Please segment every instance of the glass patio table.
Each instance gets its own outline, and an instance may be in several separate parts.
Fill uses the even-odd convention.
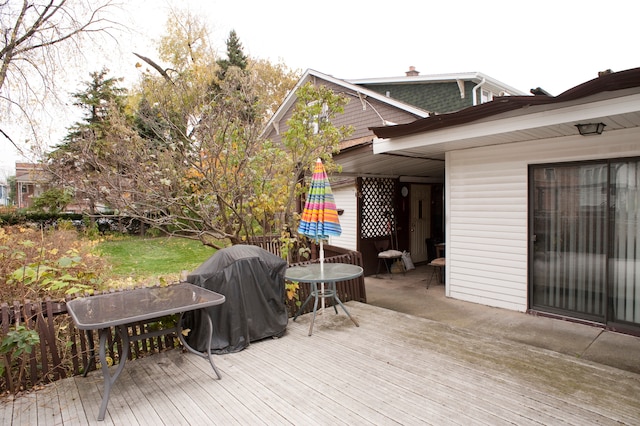
[[[164,287],[142,288],[87,297],[81,297],[67,302],[67,309],[78,329],[85,330],[89,336],[94,329],[99,331],[99,357],[104,378],[104,390],[98,420],[104,420],[111,388],[124,368],[128,356],[129,342],[158,336],[174,331],[186,349],[208,359],[219,380],[221,376],[213,361],[210,351],[202,352],[197,351],[187,344],[182,333],[182,319],[185,312],[191,311],[221,304],[225,301],[225,296],[189,283],[180,283]],[[171,329],[160,330],[129,336],[128,326],[135,323],[143,322],[177,313],[181,314],[176,326]],[[120,362],[113,375],[109,375],[106,353],[107,338],[111,327],[117,328],[122,340],[122,352],[119,356]],[[209,340],[207,348],[210,348],[213,329],[211,318],[205,308],[203,313],[209,328]],[[93,339],[89,338],[91,352],[90,363],[94,361],[93,346]],[[89,364],[85,368],[84,376],[88,373]]]
[[[285,279],[296,282],[303,282],[311,284],[311,292],[303,304],[294,316],[293,321],[295,321],[309,301],[314,297],[313,315],[309,330],[309,335],[311,337],[316,316],[317,310],[318,300],[329,298],[335,300],[341,307],[354,324],[359,327],[358,323],[350,314],[339,298],[336,289],[336,282],[350,280],[358,277],[363,274],[363,270],[360,266],[340,263],[326,263],[322,264],[316,263],[315,264],[301,265],[288,268],[285,272]],[[318,289],[318,283],[325,283],[324,289]],[[333,307],[336,313],[338,313],[335,303]]]

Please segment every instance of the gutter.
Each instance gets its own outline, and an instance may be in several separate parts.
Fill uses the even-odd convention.
[[[486,83],[486,78],[483,77],[481,82],[477,84],[477,85],[473,87],[472,92],[473,97],[473,101],[472,105],[474,106],[478,104],[478,102],[477,89],[478,89]]]

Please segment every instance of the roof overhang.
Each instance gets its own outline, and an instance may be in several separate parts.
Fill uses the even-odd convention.
[[[411,76],[392,77],[357,79],[353,79],[345,80],[350,83],[358,85],[377,85],[400,84],[431,83],[443,83],[461,81],[469,81],[477,83],[484,82],[497,93],[504,91],[511,95],[525,95],[527,94],[485,74],[478,72],[466,72],[464,73],[456,73],[438,74]]]
[[[579,134],[575,124],[590,122],[603,122],[606,126],[604,131],[609,131],[640,126],[640,91],[633,93],[611,99],[593,100],[589,102],[572,105],[556,105],[534,106],[515,112],[507,113],[461,125],[392,138],[379,138],[374,141],[374,154],[391,153],[412,157],[421,157],[438,155],[448,151],[484,146],[576,135]]]
[[[353,177],[395,178],[408,181],[423,182],[442,182],[444,175],[444,154],[435,156],[431,158],[408,158],[393,153],[378,155],[373,155],[373,144],[370,142],[351,149],[342,150],[335,159],[342,169],[340,176]]]
[[[579,135],[575,124],[589,122],[601,122],[606,125],[605,132],[640,126],[640,68],[604,76],[578,86],[556,97],[542,96],[508,97],[453,113],[423,119],[404,125],[376,128],[372,129],[378,137],[373,144],[373,153],[381,155],[394,155],[409,158],[444,158],[444,152],[484,146]]]

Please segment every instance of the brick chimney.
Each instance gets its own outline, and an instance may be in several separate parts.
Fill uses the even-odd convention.
[[[420,72],[415,69],[415,66],[410,66],[408,71],[405,72],[407,77],[412,76],[418,76]]]

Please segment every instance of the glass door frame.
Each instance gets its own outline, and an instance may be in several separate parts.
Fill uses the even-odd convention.
[[[569,317],[578,321],[582,320],[587,322],[601,324],[608,329],[620,331],[640,336],[640,324],[617,321],[614,317],[613,303],[614,291],[610,267],[616,237],[614,225],[611,219],[612,211],[612,202],[617,202],[612,197],[612,164],[624,162],[640,162],[640,157],[624,157],[618,158],[580,161],[528,164],[528,228],[527,232],[528,238],[528,269],[527,273],[528,279],[528,310],[554,316]],[[604,230],[605,234],[604,253],[605,258],[604,267],[605,279],[602,288],[604,295],[602,316],[585,315],[574,311],[542,305],[534,305],[534,299],[535,245],[536,241],[535,231],[536,207],[536,185],[534,179],[534,171],[542,169],[552,169],[588,166],[589,164],[598,165],[606,165],[606,193],[604,212]]]
[[[601,324],[605,324],[607,320],[608,296],[607,282],[608,276],[607,263],[609,247],[609,242],[605,239],[603,248],[604,252],[603,279],[598,290],[601,295],[595,306],[596,312],[581,311],[574,309],[542,304],[535,304],[534,296],[535,288],[536,251],[535,249],[536,239],[542,239],[544,235],[536,235],[535,222],[537,216],[536,211],[537,188],[534,178],[534,174],[536,170],[551,170],[557,175],[559,169],[566,169],[589,166],[605,166],[606,176],[605,189],[609,188],[609,178],[608,173],[609,167],[608,160],[593,160],[589,161],[553,163],[529,164],[528,172],[528,306],[530,310],[566,317],[570,317]],[[576,287],[566,286],[567,282],[563,280],[559,282],[561,286],[553,289],[556,293],[571,292],[583,292],[586,290]],[[608,210],[605,206],[604,217],[601,224],[602,231],[607,239],[609,234],[608,227]],[[579,305],[581,299],[569,299],[559,303]],[[563,260],[559,270],[563,271],[571,261]],[[549,255],[560,255],[565,254],[561,248],[556,251],[552,251]],[[609,193],[606,189],[606,205],[609,205]],[[553,201],[561,199],[563,194],[557,197]],[[559,187],[554,185],[551,190],[555,190]],[[579,257],[579,253],[574,253],[575,257]],[[556,294],[556,298],[564,297]],[[594,252],[584,252],[589,255]],[[558,204],[553,207],[558,209]]]

